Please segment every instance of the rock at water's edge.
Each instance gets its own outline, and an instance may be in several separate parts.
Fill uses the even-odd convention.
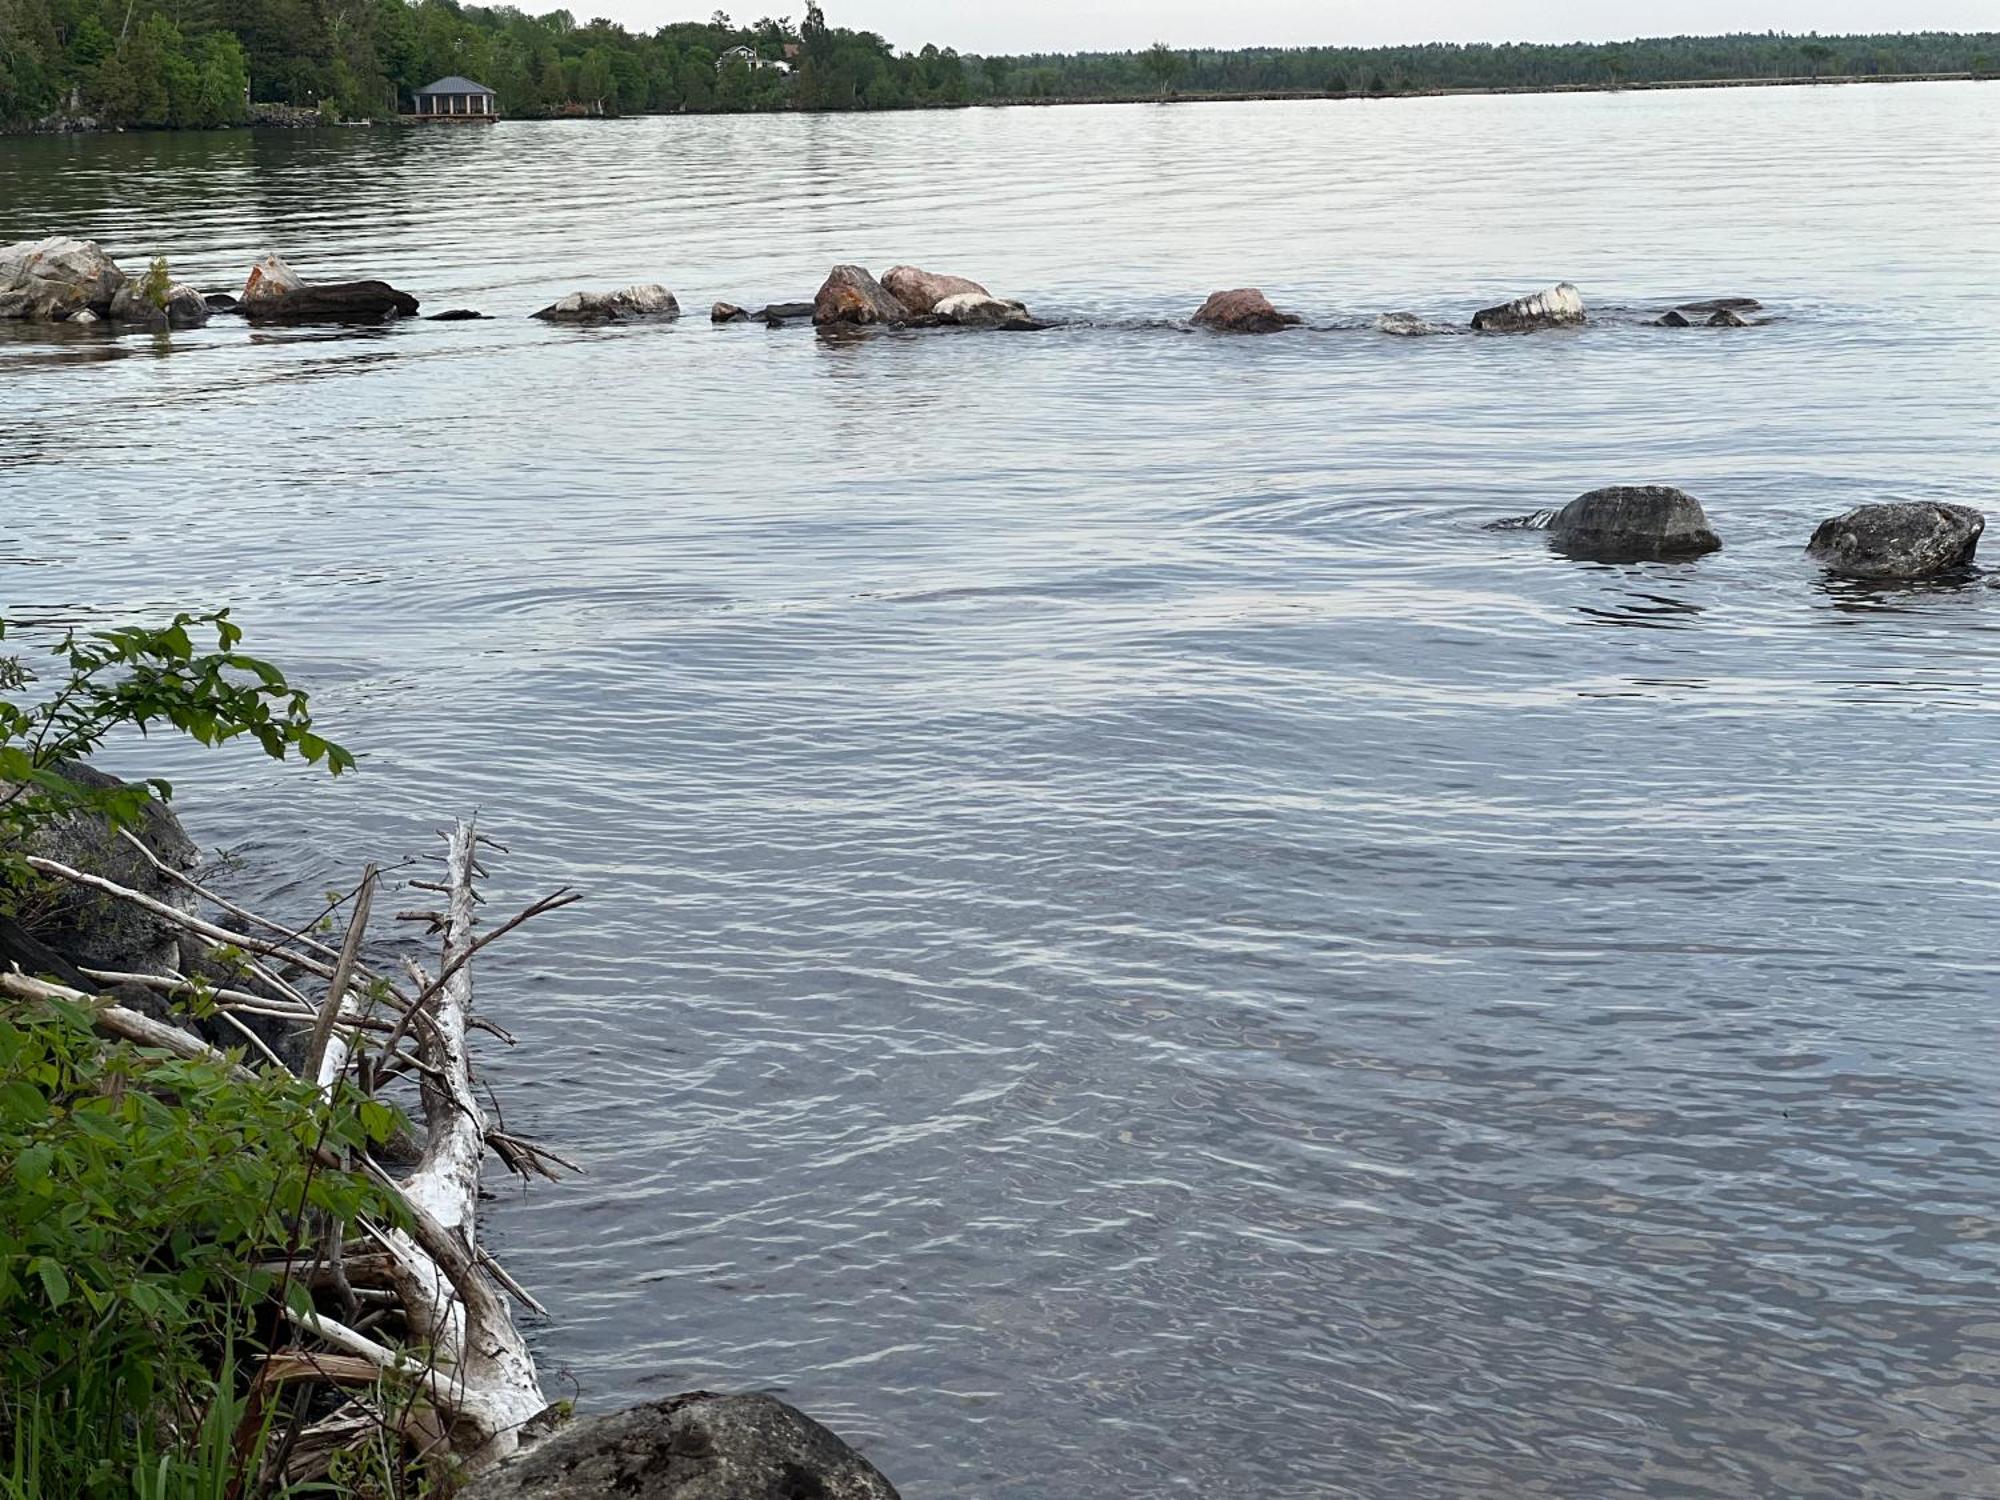
[[[534,318],[550,322],[584,324],[612,323],[639,320],[672,320],[679,316],[679,304],[673,294],[657,283],[627,287],[613,292],[580,291],[572,293],[533,314]]]
[[[128,282],[127,276],[95,242],[64,236],[0,246],[0,320],[61,321],[87,310],[101,317],[108,316],[113,299]]]
[[[1551,544],[1568,556],[1601,561],[1628,561],[1689,557],[1716,550],[1721,544],[1697,499],[1669,486],[1612,486],[1587,493],[1557,511],[1547,524]]]
[[[1562,282],[1552,288],[1521,297],[1500,305],[1482,310],[1474,315],[1471,325],[1476,332],[1516,332],[1581,323],[1585,321],[1585,308],[1579,291],[1573,284]]]
[[[910,319],[910,312],[899,300],[882,287],[866,269],[851,265],[835,266],[815,296],[813,321],[818,326],[843,325],[904,324]]]
[[[129,903],[59,880],[22,902],[21,925],[42,943],[78,967],[162,975],[175,971],[181,929]],[[117,882],[188,914],[195,912],[193,896],[158,871],[101,816],[79,810],[39,827],[26,841],[25,852]],[[189,874],[199,865],[199,852],[169,808],[151,802],[135,833],[168,868]],[[86,788],[102,790],[123,785],[118,779],[78,762],[58,767],[61,775]]]
[[[1302,321],[1297,315],[1279,312],[1260,290],[1252,287],[1213,292],[1190,320],[1197,326],[1230,332],[1251,333],[1272,333],[1297,325]]]
[[[828,1430],[786,1404],[764,1395],[721,1395],[699,1392],[652,1402],[613,1415],[575,1421],[480,1478],[462,1493],[461,1500],[780,1500],[898,1500],[897,1492],[875,1468]]]
[[[971,295],[990,298],[992,294],[981,284],[959,276],[928,272],[912,266],[900,265],[891,268],[881,279],[880,285],[913,315],[919,316],[935,312],[940,302],[952,297]]]
[[[1917,580],[1960,571],[1972,565],[1984,526],[1984,514],[1970,507],[1938,502],[1905,502],[1861,506],[1821,523],[1807,544],[1807,554],[1837,576],[1872,580]]]

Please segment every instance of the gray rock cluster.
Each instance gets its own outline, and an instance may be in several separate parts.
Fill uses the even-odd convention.
[[[533,1445],[463,1490],[461,1500],[898,1500],[897,1492],[875,1468],[831,1432],[793,1408],[768,1396],[693,1393],[652,1402],[608,1416],[576,1421]]]
[[[608,292],[588,291],[573,292],[533,314],[536,319],[557,323],[596,325],[637,321],[666,321],[678,318],[680,309],[674,294],[657,284],[643,284]]]
[[[1833,576],[1870,581],[1911,581],[1947,577],[1970,570],[1984,525],[1983,514],[1968,507],[1936,501],[1863,505],[1819,524],[1807,545],[1806,552]],[[1493,522],[1488,530],[1544,530],[1554,550],[1579,559],[1613,562],[1688,559],[1716,550],[1722,545],[1698,499],[1667,485],[1606,487],[1586,493],[1562,508]]]
[[[200,291],[180,284],[170,286],[157,304],[94,241],[58,236],[0,247],[0,320],[60,322],[82,325],[105,322],[152,331],[201,326],[210,314]]]

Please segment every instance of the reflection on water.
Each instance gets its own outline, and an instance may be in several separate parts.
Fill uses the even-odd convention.
[[[489,1061],[514,1123],[589,1159],[588,1179],[492,1206],[501,1253],[554,1309],[536,1345],[594,1404],[693,1386],[779,1389],[860,1440],[913,1497],[1392,1496],[1967,1496],[2000,1490],[1994,891],[1996,590],[1830,585],[1802,556],[1813,523],[1864,499],[1927,497],[1993,507],[1999,343],[2000,91],[1935,87],[502,126],[481,133],[299,132],[0,142],[0,240],[67,228],[218,287],[274,246],[314,276],[377,275],[495,321],[256,335],[230,319],[166,340],[0,333],[0,604],[38,629],[226,600],[366,759],[339,785],[151,744],[124,761],[175,778],[198,836],[242,853],[242,884],[298,903],[474,804],[515,852],[495,873],[515,895],[573,882],[592,898],[493,965],[483,993],[522,1046]],[[708,326],[698,308],[803,296],[835,260],[960,270],[1080,325],[1033,336],[816,339],[808,330]],[[1678,484],[1706,502],[1725,550],[1686,564],[1580,565],[1484,524],[1618,482]],[[1388,307],[1446,320],[1566,275],[1610,316],[1557,338],[1391,338],[1371,326]],[[568,289],[657,278],[694,314],[675,327],[568,333],[523,316]],[[1176,327],[1212,287],[1255,283],[1323,331],[1223,340]],[[1776,321],[1725,336],[1638,326],[1673,300],[1759,295]]]

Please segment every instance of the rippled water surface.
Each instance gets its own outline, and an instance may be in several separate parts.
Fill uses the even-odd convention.
[[[229,319],[168,340],[0,335],[0,605],[43,626],[232,600],[256,642],[307,679],[365,773],[331,786],[244,757],[131,749],[119,764],[174,774],[196,836],[241,855],[240,888],[300,904],[472,805],[514,852],[495,866],[495,904],[570,881],[591,893],[488,968],[481,993],[521,1043],[489,1063],[510,1123],[578,1153],[589,1177],[493,1204],[490,1236],[553,1309],[535,1343],[596,1405],[699,1386],[778,1390],[844,1431],[917,1497],[1968,1496],[2000,1492],[2000,943],[1995,936],[2000,589],[1832,587],[1799,551],[1818,518],[1876,498],[2000,505],[2000,87],[1971,84],[1617,96],[1165,107],[0,142],[0,241],[63,229],[221,287],[271,247],[317,278],[377,275],[493,322],[258,334]],[[808,296],[835,260],[953,269],[1075,324],[1039,335],[908,334],[840,342],[699,317],[710,301]],[[1579,565],[1482,521],[1645,480],[1696,492],[1728,545],[1693,565]],[[1387,339],[1367,326],[1391,307],[1447,318],[1566,276],[1599,314],[1589,328],[1527,338]],[[563,332],[523,315],[569,288],[663,280],[696,315],[671,328]],[[1317,326],[1259,341],[1172,328],[1210,288],[1256,283]],[[1741,331],[1641,327],[1674,298],[1754,294],[1774,321]]]

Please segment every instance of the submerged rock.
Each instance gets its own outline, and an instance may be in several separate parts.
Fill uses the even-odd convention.
[[[850,265],[835,266],[815,296],[813,318],[815,325],[898,325],[908,322],[910,310],[862,267]]]
[[[1026,331],[1042,330],[1049,325],[1030,316],[1024,304],[1017,301],[996,298],[983,293],[960,293],[943,298],[934,304],[930,315],[939,323],[951,326],[982,327]]]
[[[1376,319],[1375,328],[1382,333],[1398,337],[1419,337],[1462,333],[1459,327],[1434,322],[1408,312],[1383,313]]]
[[[1748,297],[1720,297],[1696,301],[1684,302],[1676,305],[1676,310],[1684,313],[1709,314],[1724,311],[1743,313],[1761,310],[1762,305],[1757,299]]]
[[[890,269],[881,279],[881,286],[913,315],[921,316],[935,311],[939,303],[949,298],[968,295],[991,298],[988,288],[960,276],[928,272],[912,266],[900,265]]]
[[[658,284],[644,284],[609,292],[578,291],[568,295],[531,315],[543,321],[576,324],[597,324],[644,320],[670,320],[679,317],[679,304],[673,294]]]
[[[1671,328],[1687,328],[1693,326],[1690,319],[1678,310],[1669,310],[1656,319],[1652,320],[1651,326]]]
[[[729,1396],[698,1392],[652,1402],[609,1416],[574,1421],[472,1483],[461,1500],[745,1500],[898,1500],[897,1492],[877,1470],[832,1433],[785,1403],[763,1395]]]
[[[251,322],[287,324],[380,322],[417,314],[420,304],[416,298],[377,279],[338,283],[310,283],[275,296],[244,300],[240,309]]]
[[[1751,326],[1748,320],[1735,310],[1726,308],[1715,310],[1705,321],[1705,327],[1716,327],[1741,328]]]
[[[96,243],[64,235],[0,246],[0,320],[61,321],[87,310],[101,317],[108,316],[113,299],[130,279]]]
[[[1559,509],[1547,524],[1551,544],[1569,556],[1602,561],[1629,561],[1695,556],[1722,546],[1698,500],[1675,488],[1651,485],[1608,487],[1589,492]]]
[[[1191,319],[1194,325],[1224,331],[1246,333],[1271,333],[1298,325],[1302,320],[1296,315],[1279,312],[1260,290],[1252,287],[1213,292]]]
[[[486,320],[489,316],[476,310],[459,308],[428,315],[426,321],[444,321],[448,322]]]
[[[773,328],[789,321],[809,320],[814,317],[816,309],[814,302],[786,302],[768,304],[754,316]]]
[[[232,294],[224,292],[205,293],[203,299],[212,313],[227,313],[236,312],[240,306],[238,298]]]
[[[726,323],[748,320],[749,314],[744,308],[731,303],[719,301],[712,306],[710,317],[713,323]]]
[[[1958,571],[1971,566],[1984,525],[1983,513],[1969,507],[1939,502],[1905,502],[1861,506],[1821,523],[1807,544],[1807,554],[1837,575],[1858,579],[1907,580],[1929,578]]]
[[[1572,284],[1564,282],[1551,288],[1482,310],[1474,315],[1471,325],[1476,332],[1516,332],[1581,323],[1585,321],[1585,309],[1579,290]]]

